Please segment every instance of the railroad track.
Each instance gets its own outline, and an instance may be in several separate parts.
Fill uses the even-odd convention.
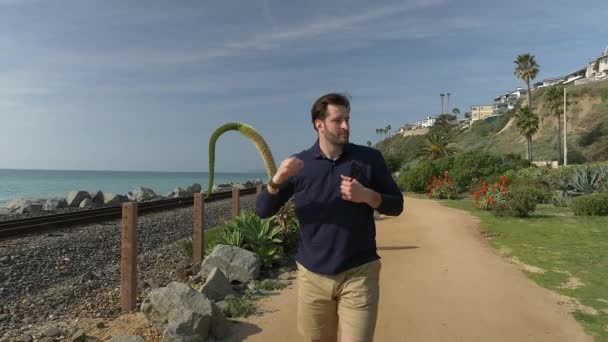
[[[122,215],[122,205],[108,206],[110,207],[97,208],[74,212],[49,215],[12,220],[0,222],[0,238],[64,227],[78,224],[105,221],[110,220],[121,219]],[[178,198],[174,198],[138,203],[138,215],[151,212],[173,209],[193,205],[193,197],[182,197]],[[205,203],[214,202],[232,198],[232,191],[213,193],[204,199]],[[253,189],[240,189],[240,195],[249,195],[257,193],[254,187]]]

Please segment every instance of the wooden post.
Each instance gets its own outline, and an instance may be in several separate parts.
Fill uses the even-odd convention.
[[[194,193],[194,216],[193,251],[193,260],[194,264],[200,264],[204,257],[204,248],[205,244],[204,233],[204,193]]]
[[[137,202],[128,202],[122,204],[122,224],[121,247],[121,306],[123,313],[129,312],[136,307],[137,289],[137,232],[138,210]]]
[[[256,195],[259,195],[260,194],[262,190],[262,185],[263,187],[262,183],[260,183],[256,185]]]
[[[234,217],[238,216],[239,212],[240,192],[238,188],[232,188],[232,217]]]

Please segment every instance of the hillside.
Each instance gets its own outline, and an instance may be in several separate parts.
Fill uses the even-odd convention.
[[[568,87],[568,131],[567,140],[570,162],[576,162],[608,160],[608,80],[585,85]],[[450,145],[459,148],[464,151],[478,149],[498,154],[515,154],[525,158],[526,145],[525,138],[518,133],[510,113],[501,116],[475,122],[470,129],[459,134],[455,134],[454,143]],[[533,105],[541,120],[539,131],[533,138],[533,148],[534,160],[557,160],[556,143],[556,133],[557,129],[556,118],[547,112],[544,96],[548,88],[542,88],[533,92]],[[414,159],[418,147],[426,142],[425,136],[412,136],[404,137],[396,135],[379,142],[376,147],[386,155],[391,155],[403,161],[410,161]]]

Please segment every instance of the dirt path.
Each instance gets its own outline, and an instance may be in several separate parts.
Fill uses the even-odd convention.
[[[463,211],[447,208],[428,200],[406,198],[406,211],[398,218],[381,218],[377,224],[378,230],[377,237],[379,252],[382,258],[380,310],[375,341],[468,341],[569,341],[593,341],[569,314],[567,306],[558,304],[559,298],[556,294],[540,287],[526,277],[518,267],[500,256],[480,237],[478,223],[475,218]],[[235,340],[258,341],[303,341],[296,331],[296,299],[297,289],[295,285],[260,303],[263,315],[250,318],[241,325],[241,332],[235,336]]]

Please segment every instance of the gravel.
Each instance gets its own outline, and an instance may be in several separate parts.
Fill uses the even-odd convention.
[[[48,232],[0,240],[0,336],[19,336],[24,327],[39,326],[61,320],[80,317],[114,318],[120,314],[120,220],[116,220],[61,229]],[[192,237],[193,221],[192,207],[142,215],[138,221],[138,306],[152,288],[166,285],[171,281],[187,281],[192,267],[178,241]],[[230,218],[230,200],[205,204],[205,227],[213,227]],[[241,211],[253,210],[255,205],[255,195],[241,197]]]

